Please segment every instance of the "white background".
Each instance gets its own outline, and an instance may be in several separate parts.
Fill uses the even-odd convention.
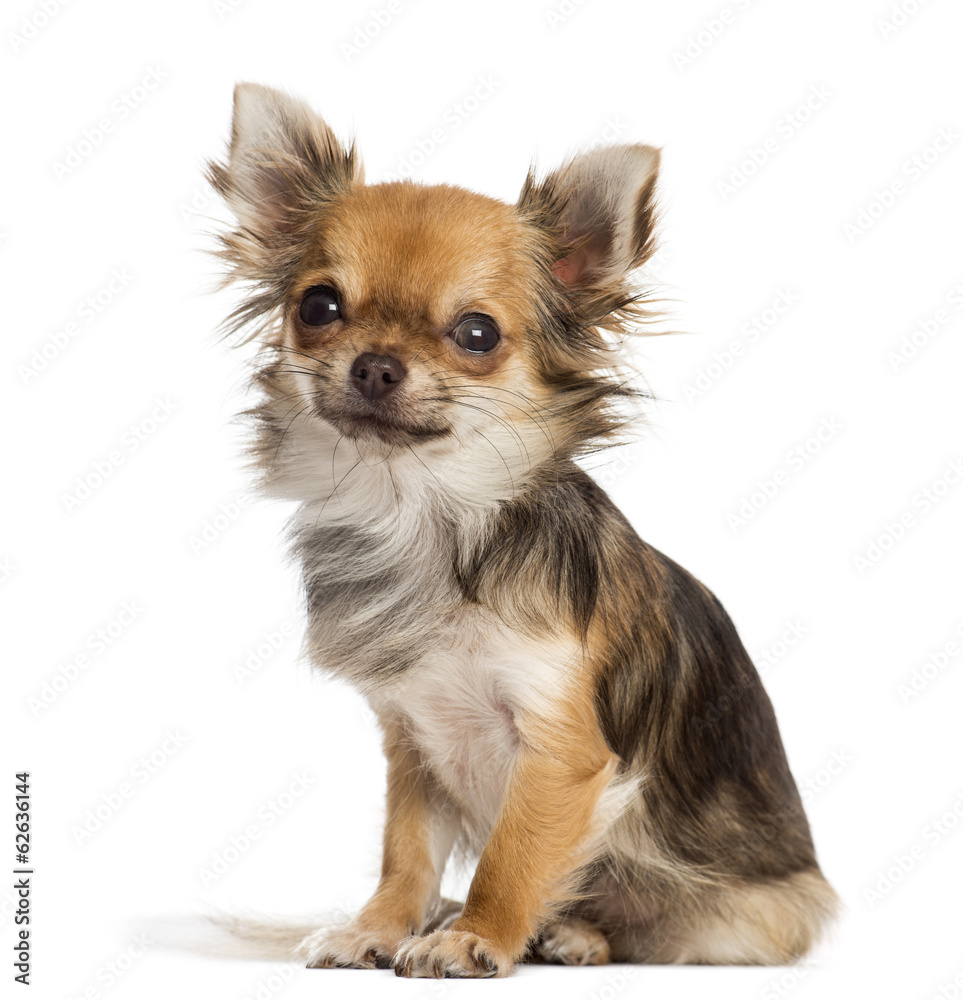
[[[0,249],[7,313],[0,389],[6,458],[0,547],[5,656],[3,866],[13,869],[13,771],[33,772],[33,997],[58,998],[429,996],[487,990],[500,996],[933,997],[963,990],[961,692],[961,412],[959,392],[963,209],[962,8],[950,0],[906,1],[896,11],[888,0],[660,4],[629,2],[443,4],[440,0],[340,4],[255,0],[158,3],[14,1],[3,12],[4,187]],[[198,913],[204,906],[292,914],[356,909],[375,885],[384,774],[376,730],[358,696],[298,663],[298,580],[283,558],[283,506],[246,503],[240,432],[229,421],[243,403],[244,359],[212,335],[234,297],[208,294],[218,275],[207,234],[221,213],[202,177],[203,161],[224,152],[233,82],[244,78],[284,87],[312,102],[341,135],[356,134],[372,181],[407,168],[421,182],[449,181],[513,201],[533,155],[544,168],[603,136],[663,145],[664,250],[654,267],[680,335],[643,342],[642,360],[658,402],[641,443],[597,470],[642,535],[699,576],[720,596],[761,667],[812,822],[820,861],[847,904],[842,922],[811,963],[794,969],[521,968],[512,980],[486,984],[403,982],[386,971],[300,972],[279,965],[200,958],[131,943],[131,917]],[[252,824],[258,837],[223,875],[205,884],[200,873]],[[12,892],[0,888],[4,977],[12,978]],[[746,328],[783,292],[794,303],[758,336]],[[425,157],[417,144],[441,127],[443,140]],[[300,774],[310,782],[302,795],[278,799]],[[893,361],[907,336],[916,356]],[[107,818],[88,836],[89,811]],[[274,652],[263,636],[288,632]]]

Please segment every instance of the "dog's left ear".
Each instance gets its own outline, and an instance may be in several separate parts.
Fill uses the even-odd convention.
[[[579,155],[538,183],[529,175],[517,206],[553,223],[568,251],[552,265],[552,272],[563,285],[574,288],[597,288],[620,283],[629,271],[645,262],[655,250],[655,190],[661,151],[647,145],[612,145]]]

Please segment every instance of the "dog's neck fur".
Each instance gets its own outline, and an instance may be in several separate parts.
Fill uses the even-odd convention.
[[[546,467],[559,463],[549,431],[522,436],[495,418],[481,429],[462,426],[449,436],[403,447],[349,438],[311,413],[291,414],[291,402],[270,394],[250,413],[259,428],[251,449],[261,472],[261,490],[272,497],[300,502],[289,529],[292,548],[302,565],[309,616],[308,649],[312,659],[366,689],[416,663],[439,638],[464,626],[464,597],[456,573],[459,556],[473,552],[488,537],[504,505],[523,494]]]

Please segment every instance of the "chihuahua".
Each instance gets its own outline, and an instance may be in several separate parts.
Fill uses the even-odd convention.
[[[209,178],[238,221],[220,236],[220,255],[249,292],[225,325],[260,342],[250,448],[265,493],[298,502],[290,537],[303,571],[309,660],[356,685],[379,719],[388,761],[381,881],[355,918],[276,945],[315,967],[393,968],[399,976],[504,977],[520,962],[782,964],[806,954],[835,913],[836,897],[817,864],[807,819],[786,759],[770,701],[729,617],[713,594],[681,567],[645,543],[576,459],[616,442],[634,408],[623,338],[651,315],[651,304],[629,277],[654,254],[658,149],[618,144],[585,152],[541,179],[531,172],[513,206],[455,186],[396,182],[366,185],[358,156],[303,102],[262,85],[237,86],[228,158],[209,165]],[[453,850],[478,861],[464,903],[440,896],[441,877]]]

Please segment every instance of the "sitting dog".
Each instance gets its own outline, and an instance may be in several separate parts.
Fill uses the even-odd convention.
[[[836,897],[820,870],[769,699],[730,619],[711,591],[643,540],[576,459],[618,440],[634,397],[619,344],[649,309],[628,279],[653,254],[659,152],[645,145],[616,145],[585,152],[541,179],[530,173],[514,206],[453,186],[397,182],[367,185],[358,156],[306,104],[264,86],[241,84],[236,91],[230,154],[209,175],[238,222],[222,236],[220,254],[249,293],[227,324],[261,340],[251,446],[265,492],[300,503],[290,533],[303,569],[309,657],[319,668],[353,682],[381,722],[387,759],[387,811],[380,883],[371,899],[348,925],[308,933],[298,950],[310,967],[393,967],[400,976],[503,977],[525,958],[567,963],[785,963],[806,953],[835,911]],[[440,897],[441,874],[456,846],[478,859],[464,904]]]

